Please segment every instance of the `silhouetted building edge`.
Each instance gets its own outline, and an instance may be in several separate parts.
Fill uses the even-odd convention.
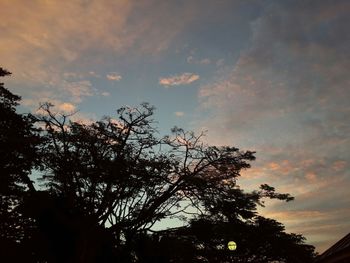
[[[319,256],[316,258],[315,262],[318,263],[350,263],[350,233],[337,242],[323,253]]]

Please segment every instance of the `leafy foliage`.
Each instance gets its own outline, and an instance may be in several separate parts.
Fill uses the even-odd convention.
[[[21,249],[23,256],[25,251],[19,243],[21,241],[23,246],[25,239],[29,237],[29,231],[33,226],[32,219],[23,216],[19,209],[19,207],[27,193],[35,190],[29,175],[33,167],[38,164],[37,156],[37,149],[40,139],[37,133],[39,131],[33,127],[34,120],[33,116],[18,114],[16,110],[20,97],[13,94],[4,87],[3,83],[0,83],[0,177],[0,239],[1,247],[8,247],[4,251],[10,254],[13,261],[13,250]],[[12,74],[0,67],[0,78]]]

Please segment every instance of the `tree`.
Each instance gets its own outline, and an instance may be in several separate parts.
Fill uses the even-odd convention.
[[[24,253],[23,248],[20,253],[16,253],[20,248],[20,243],[28,237],[28,231],[33,225],[30,219],[23,216],[18,209],[20,204],[23,200],[26,191],[35,191],[33,183],[29,176],[31,170],[37,163],[37,159],[38,155],[36,153],[39,142],[37,131],[33,126],[34,120],[31,115],[18,114],[16,110],[20,97],[13,94],[5,88],[3,83],[0,83],[0,179],[0,240],[1,246],[8,255],[13,258],[16,254],[18,256]],[[12,74],[0,67],[0,78]]]
[[[88,233],[98,226],[105,229],[110,235],[111,241],[121,251],[119,261],[132,262],[142,258],[134,248],[139,245],[134,241],[152,231],[152,227],[157,221],[172,217],[188,220],[184,215],[191,213],[201,218],[214,220],[223,230],[228,227],[227,220],[232,223],[253,228],[263,219],[257,216],[256,207],[264,197],[275,198],[288,201],[293,199],[290,195],[275,193],[275,189],[267,185],[262,185],[260,190],[250,193],[246,193],[238,187],[236,182],[241,170],[250,167],[249,161],[255,160],[254,152],[240,150],[234,147],[218,147],[205,145],[201,140],[202,134],[197,136],[192,132],[188,132],[176,127],[172,130],[172,135],[158,139],[151,117],[155,108],[143,103],[140,108],[122,108],[117,111],[118,119],[105,118],[90,125],[69,121],[67,116],[52,112],[50,104],[44,104],[41,109],[46,113],[39,119],[46,125],[45,134],[45,144],[43,148],[43,168],[46,174],[43,178],[50,190],[65,200],[66,204],[76,214],[69,219],[71,225],[75,221],[79,222],[79,227],[85,227],[80,233]],[[78,249],[93,251],[93,249],[80,248]],[[213,261],[220,262],[219,256]],[[266,221],[273,225],[275,221]],[[92,236],[85,236],[86,241]]]
[[[207,216],[191,221],[190,225],[184,227],[156,232],[149,236],[142,236],[135,241],[135,245],[138,249],[138,254],[141,255],[141,262],[251,262],[263,263],[268,262],[313,262],[313,247],[309,245],[304,244],[304,238],[300,235],[284,233],[284,225],[272,219],[268,219],[260,216],[256,216],[248,221],[243,221],[237,220],[232,222],[226,221],[219,221]],[[234,251],[227,250],[227,244],[231,241],[235,241],[238,248]]]
[[[34,159],[40,161],[36,167],[43,175],[38,179],[41,187],[36,190],[27,176],[34,162],[29,162],[28,169],[22,169],[19,160],[14,161],[14,167],[21,168],[27,177],[21,176],[13,177],[15,184],[20,183],[26,185],[21,195],[19,210],[24,219],[32,220],[35,226],[28,236],[31,245],[24,245],[33,255],[33,261],[40,262],[215,262],[228,262],[233,258],[238,262],[266,262],[270,259],[296,263],[295,257],[308,261],[312,256],[313,248],[304,246],[302,237],[285,233],[281,223],[258,216],[256,210],[258,205],[262,205],[262,198],[275,198],[291,202],[293,198],[288,194],[278,194],[273,187],[262,185],[259,191],[245,192],[238,187],[237,180],[242,169],[248,169],[255,158],[252,151],[242,151],[237,148],[209,146],[202,142],[203,133],[199,135],[174,127],[170,136],[158,137],[152,116],[155,108],[146,103],[137,108],[122,107],[118,110],[116,119],[106,117],[90,124],[71,121],[70,116],[55,112],[51,103],[41,105],[41,115],[32,120],[42,127],[39,144],[32,147]],[[155,231],[154,226],[158,221],[175,218],[185,221],[185,227]],[[242,246],[234,256],[222,247],[232,235]],[[266,238],[266,242],[253,245],[260,230]],[[171,252],[167,246],[177,247],[182,252]],[[297,256],[290,258],[296,250]],[[11,185],[10,180],[4,184]],[[36,131],[30,130],[33,136]]]
[[[16,107],[20,98],[19,96],[13,94],[4,87],[2,82],[0,85],[0,149],[0,153],[2,157],[0,161],[1,186],[1,193],[14,193],[19,190],[20,186],[17,184],[19,183],[23,184],[32,190],[35,190],[32,183],[28,176],[35,161],[36,151],[35,147],[36,145],[37,139],[34,135],[33,121],[30,115],[27,116],[16,113]],[[0,77],[12,74],[11,73],[1,68],[0,69]]]

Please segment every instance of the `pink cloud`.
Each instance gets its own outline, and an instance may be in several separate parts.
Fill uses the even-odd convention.
[[[142,2],[104,0],[83,2],[79,1],[33,2],[25,2],[18,0],[1,3],[0,14],[2,18],[2,31],[0,37],[0,50],[4,51],[1,55],[3,65],[14,73],[10,80],[29,97],[42,97],[43,92],[48,92],[44,96],[53,99],[64,100],[69,99],[72,94],[64,88],[70,83],[63,83],[62,78],[71,83],[72,75],[63,76],[67,69],[82,67],[85,71],[96,65],[100,66],[120,56],[137,57],[151,54],[155,56],[167,50],[173,39],[185,26],[186,22],[192,19],[192,15],[195,10],[188,6],[180,11],[182,19],[178,19],[178,15],[169,15],[169,4],[160,4],[152,1]],[[80,89],[73,94],[78,102],[95,92]],[[84,78],[101,77],[90,69],[90,74]],[[129,18],[135,13],[139,13],[136,20]],[[120,77],[110,75],[110,79],[117,81]],[[151,12],[140,12],[140,10],[154,10]],[[16,19],[20,16],[24,19]]]

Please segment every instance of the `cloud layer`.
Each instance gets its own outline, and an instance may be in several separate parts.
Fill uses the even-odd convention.
[[[109,67],[113,67],[116,61],[124,61],[126,56],[130,59],[145,56],[155,55],[165,51],[174,38],[190,19],[191,8],[187,9],[155,1],[137,2],[121,0],[83,1],[79,0],[65,1],[27,1],[16,0],[12,1],[1,1],[0,6],[1,24],[0,49],[3,66],[14,73],[10,81],[16,87],[15,91],[33,100],[39,101],[43,98],[49,98],[74,103],[80,103],[84,98],[100,94],[99,88],[94,88],[91,79],[105,74],[109,80],[120,80],[120,76],[110,72]],[[182,19],[178,19],[177,12],[182,13]],[[32,87],[36,87],[35,93]],[[106,72],[95,72],[103,70]]]
[[[211,111],[211,118],[204,120],[199,126],[209,130],[209,140],[214,143],[223,144],[234,144],[247,149],[257,150],[258,161],[254,169],[246,174],[251,180],[244,181],[247,185],[258,184],[267,181],[297,196],[293,206],[293,215],[281,207],[282,219],[292,231],[302,230],[311,241],[318,242],[319,250],[326,249],[326,237],[335,231],[341,238],[345,225],[349,227],[350,211],[341,207],[350,205],[349,197],[345,185],[349,185],[349,164],[345,156],[349,156],[349,142],[350,124],[347,120],[350,113],[348,88],[350,83],[348,71],[350,67],[350,32],[346,28],[350,20],[347,14],[350,10],[350,3],[340,1],[331,5],[326,1],[312,2],[300,1],[298,5],[293,2],[275,2],[267,7],[259,18],[252,23],[252,40],[250,48],[244,50],[229,73],[218,75],[216,80],[209,84],[203,85],[198,93],[202,108]],[[319,220],[317,225],[328,224],[333,220],[333,228],[322,228],[322,240],[315,235],[315,230],[299,227],[308,220],[299,215],[305,212],[317,208],[311,218]],[[340,206],[330,207],[335,200],[341,202]],[[294,220],[292,225],[289,220]]]

